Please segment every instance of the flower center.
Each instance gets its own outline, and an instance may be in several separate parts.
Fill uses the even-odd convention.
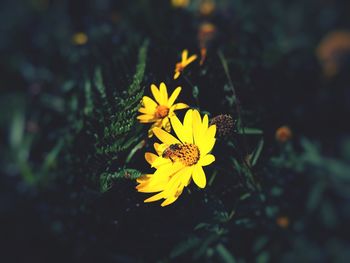
[[[163,105],[158,105],[160,106],[157,106],[155,114],[156,119],[157,118],[163,118],[167,116],[169,112],[169,108],[168,107]]]
[[[184,67],[182,62],[180,62],[176,64],[176,71],[181,72],[184,70]]]
[[[171,159],[173,161],[178,160],[183,164],[186,166],[191,166],[195,164],[199,161],[200,157],[200,153],[199,149],[196,145],[188,143],[183,144],[177,143],[179,144],[172,144],[163,152],[162,157]]]

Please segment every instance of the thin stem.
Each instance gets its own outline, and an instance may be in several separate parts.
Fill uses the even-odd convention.
[[[233,82],[229,73],[229,69],[227,61],[224,56],[220,49],[219,51],[218,49],[218,55],[222,64],[225,73],[227,77],[229,86],[231,89],[235,104],[239,126],[244,127],[243,122],[241,111],[241,107]],[[248,171],[249,175],[249,180],[255,186],[253,187],[260,191],[260,186],[259,184],[255,182],[254,175],[250,167],[245,158],[246,157],[248,153],[248,149],[247,144],[245,133],[245,129],[243,128],[242,131],[243,131],[242,136],[243,134],[243,156],[241,160],[245,167]]]
[[[195,87],[187,76],[183,75],[183,76],[185,80],[192,88],[193,91],[194,88]],[[200,108],[199,99],[197,95],[196,97],[194,97],[196,101],[197,107]]]

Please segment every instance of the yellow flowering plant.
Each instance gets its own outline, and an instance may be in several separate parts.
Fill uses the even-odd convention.
[[[209,165],[215,161],[215,157],[210,153],[213,148],[216,141],[215,135],[216,133],[216,125],[209,125],[209,120],[207,115],[201,118],[200,113],[196,110],[189,109],[185,115],[183,123],[182,124],[176,115],[169,118],[176,137],[157,127],[153,129],[154,133],[161,143],[155,143],[154,147],[157,154],[148,152],[144,154],[146,160],[156,171],[152,174],[148,174],[136,180],[139,184],[135,187],[139,192],[148,193],[158,193],[147,199],[143,202],[153,202],[161,199],[165,199],[160,206],[166,206],[176,201],[183,191],[184,187],[188,186],[192,178],[197,187],[204,188],[206,185],[206,176],[203,167]]]
[[[181,57],[181,61],[177,63],[176,64],[175,68],[174,79],[177,79],[186,67],[191,63],[197,59],[197,55],[190,55],[192,56],[188,57],[188,50],[186,49],[184,50],[183,51]]]
[[[139,110],[141,114],[136,118],[142,123],[153,123],[150,129],[149,128],[148,136],[151,137],[153,136],[153,132],[152,132],[155,127],[163,128],[167,131],[170,131],[171,129],[169,118],[174,115],[174,111],[190,107],[184,103],[175,103],[175,101],[179,95],[181,91],[181,87],[177,87],[169,97],[166,85],[162,82],[159,88],[159,90],[155,84],[151,84],[151,91],[155,100],[154,100],[147,96],[142,97],[142,105]]]

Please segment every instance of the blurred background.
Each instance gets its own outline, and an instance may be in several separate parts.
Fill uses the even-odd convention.
[[[0,4],[0,172],[0,219],[2,243],[1,262],[60,262],[64,261],[141,262],[349,262],[350,177],[350,2],[345,0],[250,0],[135,0],[131,1],[107,0],[70,1],[66,0],[3,0]],[[163,208],[156,203],[144,204],[145,195],[135,190],[135,178],[151,171],[144,159],[144,152],[151,149],[154,140],[147,140],[147,127],[135,122],[141,96],[150,94],[149,86],[164,81],[171,91],[180,84],[183,88],[180,100],[213,116],[230,113],[236,124],[235,130],[226,139],[218,139],[214,151],[217,161],[206,171],[208,186],[200,191],[194,185],[171,206]],[[177,81],[173,80],[174,68],[183,48],[200,57]]]

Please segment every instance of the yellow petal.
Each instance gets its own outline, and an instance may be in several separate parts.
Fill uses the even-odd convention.
[[[208,125],[209,121],[208,116],[206,113],[203,118],[202,127],[202,129],[204,129],[206,133],[207,128],[208,130]]]
[[[175,71],[174,78],[175,81],[180,75],[181,74],[180,71]]]
[[[169,145],[172,144],[180,143],[180,141],[173,136],[167,132],[157,127],[156,126],[153,130],[154,133],[157,137],[160,140],[164,143]]]
[[[156,122],[154,122],[148,131],[148,136],[150,139],[153,135],[153,129],[154,127],[158,127],[161,128],[162,124],[162,119],[155,120],[155,119],[153,120]]]
[[[149,193],[159,192],[164,190],[167,186],[169,182],[169,178],[165,177],[166,178],[157,178],[154,173],[150,175],[148,175],[147,179],[138,183],[140,184],[136,186],[136,188],[138,192]]]
[[[173,111],[187,108],[189,107],[187,104],[183,103],[178,103],[174,104],[171,108]]]
[[[151,162],[152,167],[156,167],[158,169],[160,166],[165,165],[171,163],[171,160],[169,159],[164,158],[160,157],[157,156],[157,160],[156,158],[152,164]]]
[[[188,109],[186,113],[184,119],[184,124],[183,124],[186,135],[186,139],[190,140],[187,142],[192,143],[193,143],[193,126],[192,122],[193,116],[193,111],[192,109]]]
[[[208,154],[204,156],[204,157],[200,159],[198,163],[200,164],[198,165],[205,166],[210,165],[211,163],[215,161],[215,156],[211,154]]]
[[[144,108],[142,107],[137,110],[141,113],[142,113],[150,115],[153,115],[154,114],[154,110],[153,110],[149,108]]]
[[[136,182],[141,183],[147,181],[149,178],[149,174],[145,174],[135,180],[138,181]]]
[[[215,144],[216,140],[217,139],[208,139],[206,140],[204,139],[202,140],[200,145],[198,145],[201,154],[205,155],[210,152],[213,148]]]
[[[155,109],[156,109],[157,105],[157,103],[149,97],[147,96],[143,96],[142,102],[145,108],[149,108],[150,112],[152,109],[153,113]]]
[[[157,201],[163,198],[163,192],[162,192],[160,193],[159,193],[155,195],[154,195],[151,197],[143,201],[146,202],[144,203]]]
[[[159,167],[156,171],[152,177],[152,179],[149,183],[149,186],[151,186],[159,184],[159,182],[163,182],[164,180],[169,181],[172,175],[173,175],[183,168],[185,166],[180,162],[173,162],[175,163],[169,162]]]
[[[191,174],[192,170],[191,167],[185,167],[179,171],[172,177],[163,193],[164,198],[166,199],[161,205],[161,206],[165,206],[170,204],[177,200],[178,197],[182,192],[184,186],[183,182],[183,178],[189,178]]]
[[[162,99],[161,94],[156,85],[152,84],[151,87],[151,91],[154,97],[158,103],[158,104],[162,104]]]
[[[211,125],[208,129],[205,135],[207,138],[215,138],[216,130],[216,125]]]
[[[154,116],[150,115],[140,115],[138,117],[137,115],[137,119],[141,122],[144,123],[154,122],[155,121]]]
[[[206,186],[206,177],[204,172],[202,166],[198,165],[195,165],[192,176],[193,180],[198,187],[203,188]]]
[[[182,51],[182,57],[181,55],[182,62],[186,61],[188,56],[188,50],[186,49]]]
[[[141,183],[141,184],[136,187],[136,188],[138,192],[147,193],[151,193],[163,191],[166,187],[169,181],[163,178],[162,180],[158,180],[156,184],[152,184],[151,186],[150,182]]]
[[[197,55],[193,55],[187,59],[184,63],[184,67],[185,67],[191,63],[195,60],[197,59]]]
[[[182,143],[186,143],[186,142],[190,143],[192,138],[191,138],[190,134],[187,133],[179,119],[178,119],[176,115],[174,115],[174,116],[170,118],[172,127],[174,131],[177,136],[182,142]]]
[[[145,158],[147,162],[151,165],[152,165],[152,164],[159,156],[156,155],[152,153],[148,152],[145,153]]]
[[[170,122],[168,117],[167,117],[163,119],[162,122],[162,127],[168,132],[170,132],[171,131],[171,127]]]
[[[174,103],[176,99],[181,91],[181,87],[177,87],[171,95],[168,101],[167,107],[168,105],[169,109]]]
[[[195,166],[188,166],[190,167],[185,167],[184,170],[187,169],[187,171],[183,171],[183,173],[181,177],[181,179],[182,185],[187,186],[189,183],[191,179],[191,176],[193,172]]]
[[[194,142],[198,147],[200,144],[201,133],[202,123],[201,118],[199,112],[197,110],[193,110],[193,134]]]
[[[159,156],[161,156],[164,151],[168,146],[165,144],[154,143],[154,148]]]
[[[170,197],[169,197],[163,202],[161,204],[162,207],[167,206],[171,204],[177,200],[178,196],[172,196]]]
[[[213,148],[216,141],[215,137],[216,129],[216,125],[211,125],[206,132],[201,138],[197,145],[199,147],[201,155],[203,155],[203,156],[210,152]]]
[[[161,103],[159,104],[163,105],[167,105],[168,97],[167,89],[165,83],[163,82],[161,83],[160,84],[160,89],[161,99]]]

